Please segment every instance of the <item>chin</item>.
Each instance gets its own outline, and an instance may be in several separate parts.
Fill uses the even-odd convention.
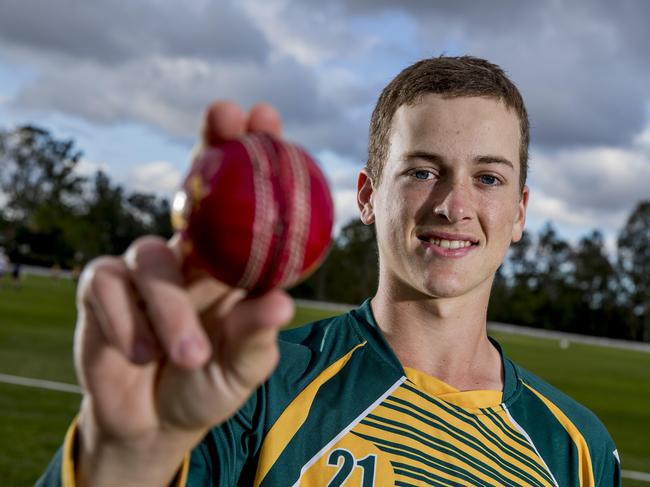
[[[436,288],[432,289],[430,288],[425,292],[430,298],[439,299],[444,299],[455,298],[461,296],[465,294],[464,290],[452,288]]]
[[[460,280],[452,278],[443,279],[438,278],[424,281],[422,287],[425,294],[433,298],[454,298],[466,295],[479,290],[484,282],[487,285],[488,293],[491,288],[491,279],[479,282],[469,282],[465,280]]]
[[[441,283],[439,278],[434,281],[429,281],[422,283],[421,289],[424,294],[432,298],[451,298],[460,296],[466,293],[468,290],[467,286],[460,283],[447,280]]]

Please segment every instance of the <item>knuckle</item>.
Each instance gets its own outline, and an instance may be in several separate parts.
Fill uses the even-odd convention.
[[[121,258],[109,256],[102,256],[92,260],[84,269],[80,276],[78,288],[77,292],[78,298],[85,301],[93,294],[95,294],[103,281],[109,276],[113,276],[117,273],[123,272],[124,268],[124,264]]]
[[[151,235],[140,237],[131,244],[125,253],[124,258],[127,266],[131,271],[136,272],[145,271],[149,269],[158,267],[163,260],[171,260],[174,258],[172,250],[168,247],[166,240],[161,237]]]

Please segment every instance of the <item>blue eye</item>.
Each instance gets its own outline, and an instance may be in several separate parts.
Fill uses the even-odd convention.
[[[413,172],[413,176],[417,179],[421,180],[425,180],[429,179],[432,174],[430,171],[426,170],[417,170]]]
[[[500,182],[498,178],[494,176],[490,175],[483,175],[479,176],[480,183],[490,186],[494,186],[499,184]]]

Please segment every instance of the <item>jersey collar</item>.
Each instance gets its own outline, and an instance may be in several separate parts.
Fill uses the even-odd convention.
[[[359,332],[363,337],[381,357],[404,375],[408,376],[402,365],[384,336],[375,319],[370,305],[371,299],[369,298],[364,301],[360,307],[350,312],[355,319],[354,321],[358,326]],[[498,351],[500,355],[504,372],[504,385],[502,393],[502,402],[507,403],[516,392],[519,384],[516,369],[511,361],[505,354],[500,344],[493,337],[488,337],[490,341]]]

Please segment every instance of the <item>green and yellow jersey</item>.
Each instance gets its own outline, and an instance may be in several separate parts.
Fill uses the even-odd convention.
[[[511,362],[501,351],[504,371],[504,391],[460,391],[433,377],[402,366],[383,337],[366,302],[352,312],[280,334],[281,363],[270,378],[227,423],[213,429],[191,453],[178,482],[190,486],[321,486],[325,487],[418,486],[620,486],[620,467],[614,443],[605,428],[594,414],[536,376]],[[61,461],[55,458],[49,473],[62,470]]]
[[[534,375],[511,362],[503,353],[504,391],[460,391],[422,372],[402,367],[376,325],[367,300],[358,310],[281,334],[281,364],[269,380],[227,424],[213,430],[191,454],[188,485],[251,486],[430,486],[482,485],[565,486],[619,486],[620,468],[612,438],[594,414]]]

